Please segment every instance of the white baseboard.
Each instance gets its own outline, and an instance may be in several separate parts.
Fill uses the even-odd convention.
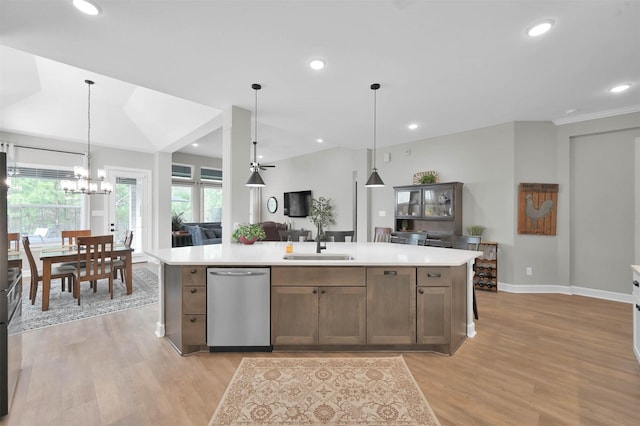
[[[513,293],[551,293],[571,295],[577,295],[601,299],[626,303],[632,303],[632,294],[627,294],[614,292],[575,286],[549,285],[516,285],[500,282],[498,284],[498,290]]]

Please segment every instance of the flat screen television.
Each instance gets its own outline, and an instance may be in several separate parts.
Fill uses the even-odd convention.
[[[308,191],[285,192],[283,197],[284,211],[284,216],[295,217],[307,217],[309,214],[311,209],[312,199],[311,190],[306,190]]]

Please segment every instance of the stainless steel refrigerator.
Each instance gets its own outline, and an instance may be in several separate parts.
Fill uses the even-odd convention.
[[[0,417],[8,414],[20,373],[22,361],[22,282],[21,271],[17,268],[8,269],[7,200],[7,176],[6,153],[0,151],[0,284]]]

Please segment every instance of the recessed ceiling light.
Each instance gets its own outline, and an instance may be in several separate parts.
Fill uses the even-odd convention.
[[[315,140],[317,141],[315,142],[319,143],[323,143],[325,141],[321,138],[319,138]]]
[[[532,26],[527,29],[527,34],[531,37],[536,37],[546,33],[551,29],[554,24],[554,20],[546,20]]]
[[[86,14],[94,16],[101,13],[101,9],[99,5],[95,2],[91,0],[72,0],[72,4],[80,11]]]
[[[412,123],[408,125],[408,127],[410,130],[414,130],[418,128],[419,127],[418,124],[414,123]]]
[[[193,143],[192,146],[194,147],[198,147],[198,143]]]
[[[310,69],[311,68],[315,70],[322,70],[325,66],[326,64],[324,60],[318,59],[314,59],[309,62]]]
[[[566,114],[572,114],[578,111],[578,109],[576,108],[570,108],[565,111]]]
[[[258,159],[262,159],[263,157],[263,155],[258,155]]]
[[[625,91],[629,89],[632,85],[633,84],[628,83],[625,83],[617,85],[609,90],[612,93],[620,93]]]

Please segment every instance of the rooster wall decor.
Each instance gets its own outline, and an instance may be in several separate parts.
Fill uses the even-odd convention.
[[[518,233],[523,234],[546,235],[556,235],[557,205],[558,184],[550,184],[520,183],[519,206]]]

